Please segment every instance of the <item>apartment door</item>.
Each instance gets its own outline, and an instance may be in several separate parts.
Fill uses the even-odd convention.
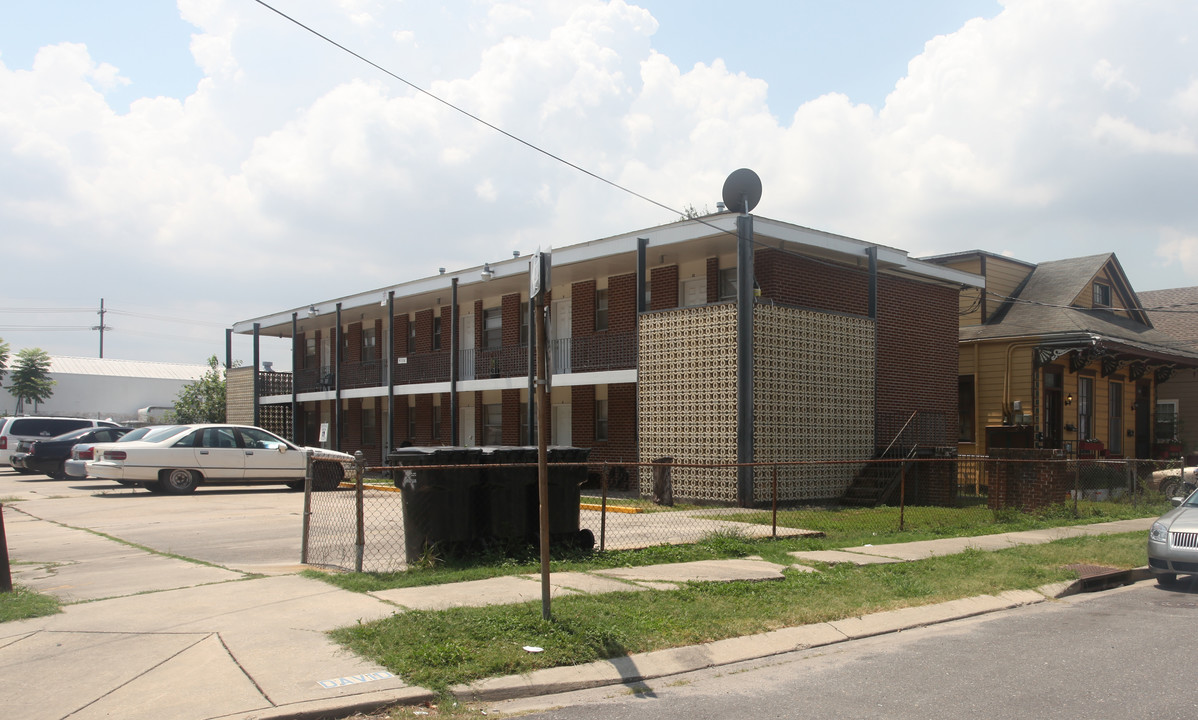
[[[552,334],[550,340],[552,370],[554,374],[572,372],[571,351],[572,329],[572,304],[570,299],[557,300],[552,303]]]
[[[572,444],[572,404],[559,404],[552,407],[551,428],[551,439],[552,445],[567,446]]]
[[[460,317],[459,334],[459,380],[473,380],[475,376],[475,341],[474,314],[467,314]]]
[[[475,420],[474,406],[462,406],[459,410],[459,444],[462,446],[471,447],[476,445]]]
[[[707,302],[706,291],[706,278],[702,277],[689,278],[682,282],[682,301],[681,305],[684,307],[691,307],[705,304]]]
[[[1058,368],[1047,368],[1044,373],[1044,416],[1041,446],[1047,449],[1060,449],[1062,445],[1063,424],[1062,371]]]

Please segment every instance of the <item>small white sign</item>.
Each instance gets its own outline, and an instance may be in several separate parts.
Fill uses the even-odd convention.
[[[323,688],[328,689],[369,682],[394,678],[395,677],[392,673],[385,671],[379,671],[352,676],[320,681],[316,683]]]
[[[320,427],[319,436],[318,442],[323,443],[328,441],[329,423],[322,423]]]

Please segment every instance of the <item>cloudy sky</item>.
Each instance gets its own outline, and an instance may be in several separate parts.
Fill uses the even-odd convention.
[[[224,328],[238,321],[456,268],[671,222],[678,216],[532,150],[413,89],[404,80],[555,155],[669,207],[714,210],[724,178],[737,167],[753,167],[765,187],[756,214],[908,250],[914,257],[979,248],[1033,262],[1113,251],[1139,291],[1198,284],[1198,3],[1167,0],[858,0],[819,1],[599,0],[268,0],[270,5],[382,67],[401,81],[339,49],[254,0],[43,0],[6,4],[0,24],[0,268],[0,335],[14,350],[36,346],[58,355],[96,356],[99,299],[106,300],[105,357],[195,363],[224,352]],[[249,358],[249,340],[238,339],[234,356]]]

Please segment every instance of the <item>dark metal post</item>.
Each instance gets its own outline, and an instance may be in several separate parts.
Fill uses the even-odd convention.
[[[458,278],[454,276],[451,280],[450,356],[450,417],[451,431],[450,444],[457,447],[459,443],[459,401],[457,387],[460,372],[459,353],[459,339]],[[444,320],[442,325],[444,329]]]
[[[754,460],[753,443],[754,439],[753,335],[754,293],[753,250],[752,246],[753,230],[753,217],[746,212],[737,217],[738,242],[737,251],[737,458],[738,467],[737,492],[738,503],[743,507],[750,507],[754,501],[753,492],[754,468],[750,465]]]
[[[298,371],[296,340],[298,336],[298,313],[293,312],[292,316],[291,331],[292,346],[291,351],[292,356],[291,401],[291,430],[289,439],[298,444],[308,444],[298,442],[299,411],[297,392],[297,379]]]
[[[528,340],[528,394],[526,412],[529,434],[528,441],[530,445],[536,445],[538,433],[537,422],[536,389],[537,360],[539,344],[535,333],[537,309],[535,299],[530,295],[528,306],[529,335]],[[532,265],[530,261],[530,274],[532,270]]]
[[[905,491],[908,463],[904,460],[901,464],[900,489],[900,515],[899,532],[905,530]]]
[[[338,301],[336,308],[335,326],[333,336],[334,380],[334,388],[335,394],[333,406],[333,433],[335,441],[331,446],[338,451],[342,448],[341,426],[341,364],[342,304]]]
[[[0,592],[10,593],[13,592],[10,563],[3,520],[3,512],[4,506],[0,502]]]
[[[645,299],[645,290],[648,280],[646,274],[646,257],[649,238],[645,237],[637,237],[637,289],[636,287],[637,298],[636,302],[638,315],[639,314],[647,311]]]
[[[260,399],[261,391],[259,379],[260,351],[260,323],[253,323],[253,366],[252,371],[253,393],[253,426],[260,426]]]
[[[866,251],[868,262],[869,277],[868,282],[868,315],[874,325],[874,349],[873,388],[873,404],[874,452],[877,452],[877,448],[880,442],[878,422],[877,403],[877,386],[878,368],[877,353],[878,349],[877,312],[877,281],[878,277],[877,246],[870,246]]]
[[[365,458],[361,450],[354,452],[355,472],[355,499],[356,521],[355,562],[355,572],[362,572],[365,540],[364,521],[364,501],[363,478],[365,463]]]
[[[387,314],[386,339],[387,347],[385,358],[386,367],[385,380],[388,389],[386,406],[387,416],[386,431],[387,435],[386,440],[383,444],[384,459],[391,449],[394,438],[394,413],[395,407],[394,384],[394,373],[396,361],[395,355],[394,300],[394,290],[388,292],[387,301]]]
[[[225,330],[226,347],[225,358],[225,364],[226,371],[232,367],[232,351],[231,347],[233,330],[230,328]]]
[[[544,621],[551,619],[550,594],[550,564],[548,494],[548,481],[547,444],[550,415],[549,399],[546,392],[548,363],[547,352],[547,331],[545,319],[545,297],[548,290],[542,282],[541,290],[537,297],[538,311],[536,317],[536,332],[538,340],[537,367],[537,402],[539,426],[541,430],[538,434],[538,472],[539,526],[542,585],[542,613]],[[541,270],[544,274],[545,262],[542,255]]]

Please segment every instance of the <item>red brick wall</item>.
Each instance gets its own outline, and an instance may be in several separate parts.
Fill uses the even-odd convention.
[[[432,351],[433,323],[434,311],[430,309],[416,312],[415,317],[416,328],[415,345],[415,353],[427,353]]]
[[[887,444],[913,411],[925,411],[943,420],[949,444],[956,444],[951,429],[955,427],[957,413],[958,333],[958,289],[880,274],[877,293],[876,404],[879,420],[879,443]],[[800,257],[769,249],[756,251],[754,265],[763,298],[811,309],[860,315],[868,315],[869,272]]]
[[[362,323],[350,323],[346,332],[346,336],[340,341],[347,346],[346,353],[342,360],[344,363],[358,363],[362,361],[361,353]]]
[[[650,283],[651,289],[650,310],[661,310],[674,308],[678,306],[679,280],[678,266],[657,267],[650,271]]]
[[[706,262],[706,290],[708,303],[713,303],[719,301],[719,262],[717,257],[709,257]]]
[[[437,444],[450,445],[452,438],[452,428],[453,416],[450,393],[442,393],[440,396],[441,418],[441,430],[440,437]]]
[[[502,296],[501,304],[502,344],[505,347],[520,347],[520,330],[522,321],[521,306],[521,296],[517,293]]]
[[[608,324],[609,332],[616,333],[624,333],[633,332],[636,327],[636,292],[637,278],[636,273],[608,277]]]
[[[596,444],[594,434],[595,387],[589,385],[571,387],[572,423],[572,444],[577,447],[589,447],[594,448]]]
[[[522,421],[520,409],[520,391],[516,389],[506,389],[501,391],[503,420],[502,441],[504,445],[520,445],[520,430]]]
[[[393,431],[391,441],[391,447],[399,447],[405,440],[414,441],[414,439],[408,437],[409,419],[409,409],[407,397],[400,396],[395,399],[393,419]]]
[[[1057,456],[1050,450],[1026,449],[1014,449],[1006,450],[992,449],[989,453],[990,457],[1002,460],[1016,460],[1025,462],[997,462],[987,464],[989,483],[988,505],[992,509],[1014,508],[1024,510],[1032,510],[1065,502],[1073,485],[1072,475],[1066,462],[1049,462]],[[1032,460],[1040,462],[1026,462]]]
[[[416,437],[412,438],[413,444],[417,446],[428,446],[434,444],[432,429],[434,396],[429,394],[415,395],[416,431]]]
[[[587,336],[595,334],[595,304],[596,280],[587,280],[571,284],[571,325],[573,337]]]
[[[408,323],[409,323],[408,314],[396,316],[394,322],[393,353],[395,358],[408,356],[408,336],[409,332]]]

